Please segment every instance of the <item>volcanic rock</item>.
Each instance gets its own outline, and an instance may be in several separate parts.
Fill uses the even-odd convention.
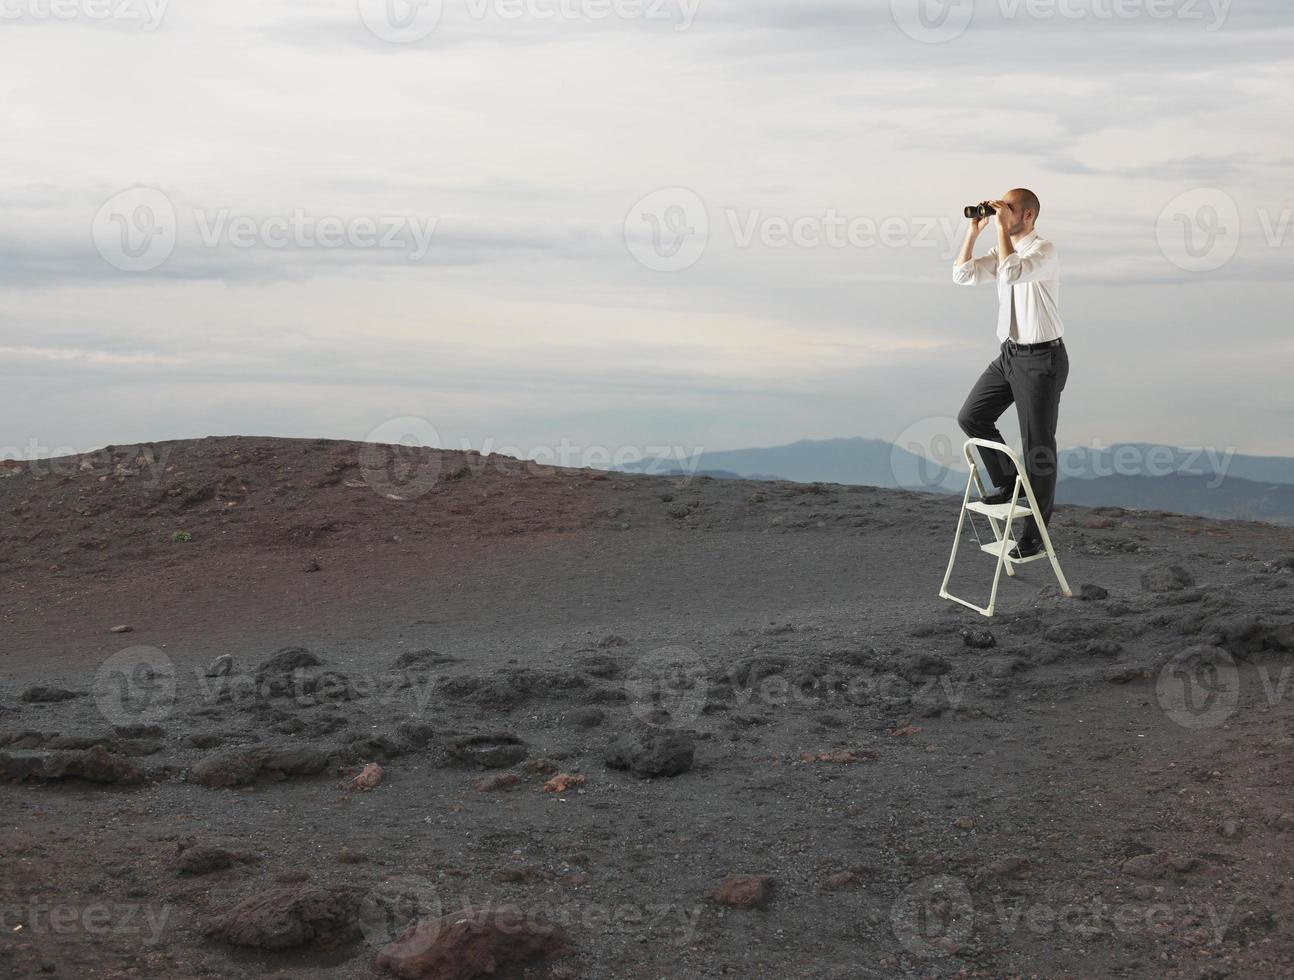
[[[569,726],[579,728],[593,728],[601,724],[605,718],[605,712],[600,708],[592,706],[575,707],[567,712],[564,719]]]
[[[230,868],[234,865],[235,858],[231,852],[222,848],[208,845],[196,845],[181,849],[173,864],[180,875],[200,875]]]
[[[663,734],[653,734],[646,731],[619,736],[609,744],[605,753],[606,764],[612,769],[626,769],[641,778],[678,775],[689,770],[693,763],[695,744],[691,736],[682,732]]]
[[[258,751],[239,750],[206,757],[193,766],[191,770],[191,780],[209,788],[218,788],[250,784],[254,781],[259,773],[263,754]]]
[[[707,892],[707,897],[718,904],[741,909],[759,908],[765,905],[771,896],[774,884],[773,877],[765,875],[729,875],[725,880]]]
[[[407,980],[468,980],[494,974],[498,969],[540,957],[562,956],[572,951],[568,937],[561,926],[542,917],[510,907],[466,907],[443,917],[415,922],[376,955],[373,966]]]
[[[394,665],[397,670],[427,669],[451,663],[457,662],[459,658],[430,649],[417,650],[401,652],[396,658]]]
[[[992,632],[986,629],[979,629],[965,628],[960,631],[964,644],[968,647],[978,649],[990,648],[996,645],[996,640]]]
[[[37,685],[25,689],[20,696],[20,701],[28,703],[54,703],[74,699],[85,695],[81,692],[77,692],[53,686]]]
[[[514,734],[506,732],[472,735],[453,740],[446,748],[446,754],[450,759],[463,764],[475,765],[484,768],[506,768],[524,760],[529,752],[526,744]]]
[[[87,749],[55,756],[47,762],[45,776],[49,779],[80,779],[97,783],[135,785],[145,781],[141,772],[125,760],[109,751],[101,744]]]
[[[1180,591],[1193,587],[1196,583],[1192,574],[1179,565],[1167,565],[1147,570],[1141,577],[1141,588],[1146,591],[1158,593]]]
[[[332,947],[354,941],[360,934],[358,919],[364,889],[352,886],[316,886],[276,887],[247,898],[208,925],[204,932],[209,938],[236,946],[267,950],[280,950],[305,946]]]

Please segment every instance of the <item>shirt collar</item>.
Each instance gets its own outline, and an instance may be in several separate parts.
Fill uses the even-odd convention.
[[[1039,238],[1037,231],[1034,230],[1014,244],[1015,249],[1022,249],[1030,246]]]

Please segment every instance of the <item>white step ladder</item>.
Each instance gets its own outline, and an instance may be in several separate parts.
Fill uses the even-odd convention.
[[[1045,558],[1049,559],[1064,595],[1072,598],[1072,592],[1060,566],[1024,467],[1013,451],[1004,444],[971,437],[964,443],[963,450],[969,469],[969,474],[952,551],[939,595],[968,607],[989,618],[993,615],[1001,572],[1006,569],[1008,577],[1015,577],[1014,565],[1025,564]],[[972,518],[971,526],[981,550],[998,558],[989,603],[985,608],[949,593],[948,587],[961,539],[967,512],[983,514],[987,517],[993,530],[995,541],[983,544]],[[972,445],[1003,453],[1012,459],[1017,475],[1010,502],[1000,504],[985,504],[982,499],[971,501],[970,496],[972,488],[977,488],[981,499],[986,495],[979,476],[977,464],[972,455]],[[1018,544],[1012,537],[1012,521],[1035,516],[1044,550],[1035,555],[1024,558],[1013,558],[1007,553]],[[1017,499],[1023,487],[1029,506],[1020,506]]]

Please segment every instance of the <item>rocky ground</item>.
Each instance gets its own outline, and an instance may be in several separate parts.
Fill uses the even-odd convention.
[[[468,453],[396,452],[325,441],[224,438],[136,447],[0,469],[0,613],[4,624],[0,697],[0,974],[77,977],[457,977],[610,978],[1118,977],[1261,978],[1294,976],[1291,877],[1294,741],[1294,529],[1111,509],[1058,508],[1051,527],[1076,596],[1061,597],[1044,562],[1003,583],[993,620],[936,597],[957,514],[949,498],[869,488],[618,475],[549,469]],[[992,562],[966,549],[953,588],[985,599]]]

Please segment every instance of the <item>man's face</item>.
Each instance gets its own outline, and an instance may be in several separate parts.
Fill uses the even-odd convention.
[[[1020,195],[1009,192],[999,199],[1011,205],[1013,222],[1011,226],[1007,228],[1007,233],[1011,235],[1018,235],[1024,232],[1026,227],[1025,214],[1025,206]]]

